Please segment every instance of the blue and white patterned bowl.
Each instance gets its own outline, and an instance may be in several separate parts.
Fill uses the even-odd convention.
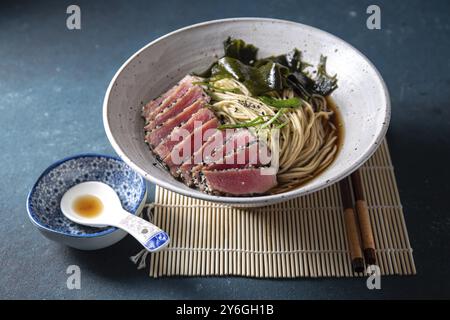
[[[116,243],[126,236],[126,232],[114,227],[96,228],[79,225],[66,218],[60,210],[60,201],[64,193],[73,186],[79,183],[87,181],[101,181],[112,187],[117,193],[124,209],[134,214],[139,213],[144,207],[147,193],[145,180],[130,168],[120,159],[109,156],[94,154],[82,154],[63,159],[53,164],[42,173],[32,188],[27,199],[27,209],[30,220],[47,238],[78,249],[89,250],[101,249]]]

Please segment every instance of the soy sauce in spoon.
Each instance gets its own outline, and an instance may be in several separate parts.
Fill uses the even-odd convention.
[[[91,195],[83,195],[75,199],[73,203],[73,210],[78,214],[83,217],[88,218],[92,218],[100,214],[103,210],[103,204],[99,198],[95,196]]]

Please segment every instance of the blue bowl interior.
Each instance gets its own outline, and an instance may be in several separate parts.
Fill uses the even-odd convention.
[[[27,205],[30,217],[39,225],[49,230],[71,236],[86,237],[102,235],[118,230],[113,227],[97,228],[80,225],[73,222],[65,217],[60,210],[60,201],[64,193],[73,186],[79,183],[89,181],[101,181],[112,187],[117,193],[125,210],[135,214],[144,197],[146,189],[145,180],[125,164],[122,160],[113,157],[87,154],[64,159],[54,164],[43,172],[29,194]]]

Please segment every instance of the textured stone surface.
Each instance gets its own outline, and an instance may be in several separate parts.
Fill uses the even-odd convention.
[[[382,30],[369,31],[366,27],[366,9],[370,1],[328,1],[324,3],[301,1],[200,1],[194,6],[184,1],[155,1],[77,1],[82,10],[82,31],[68,31],[65,25],[67,1],[41,2],[2,1],[0,5],[0,219],[0,298],[9,298],[230,298],[379,298],[450,297],[450,286],[447,271],[450,267],[448,256],[450,239],[450,207],[448,201],[450,189],[448,164],[450,160],[450,117],[448,88],[450,84],[450,21],[448,15],[450,4],[446,1],[378,1],[382,11]],[[25,208],[26,194],[36,178],[52,162],[69,155],[84,152],[113,153],[103,130],[101,114],[103,96],[111,78],[117,69],[131,54],[155,38],[180,27],[201,21],[234,16],[257,16],[282,18],[309,24],[333,33],[354,45],[371,59],[382,74],[391,92],[392,104],[392,121],[388,136],[419,275],[412,277],[390,277],[382,280],[382,291],[367,291],[364,279],[333,279],[257,280],[236,278],[150,279],[144,271],[137,271],[127,258],[139,249],[139,245],[129,237],[112,247],[96,252],[83,252],[60,246],[43,238],[28,220]],[[67,290],[65,269],[72,264],[80,265],[82,272],[82,290]]]

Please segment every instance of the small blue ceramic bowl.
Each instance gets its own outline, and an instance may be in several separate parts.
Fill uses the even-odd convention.
[[[30,220],[47,238],[78,249],[87,250],[93,250],[107,247],[119,241],[126,236],[126,232],[115,227],[95,228],[77,224],[66,218],[60,210],[60,201],[64,193],[73,186],[82,182],[91,181],[101,181],[112,187],[117,193],[124,209],[133,214],[138,214],[144,207],[147,195],[145,180],[130,168],[121,160],[114,157],[96,154],[82,154],[63,159],[53,164],[42,173],[32,188],[27,199],[27,209]]]

